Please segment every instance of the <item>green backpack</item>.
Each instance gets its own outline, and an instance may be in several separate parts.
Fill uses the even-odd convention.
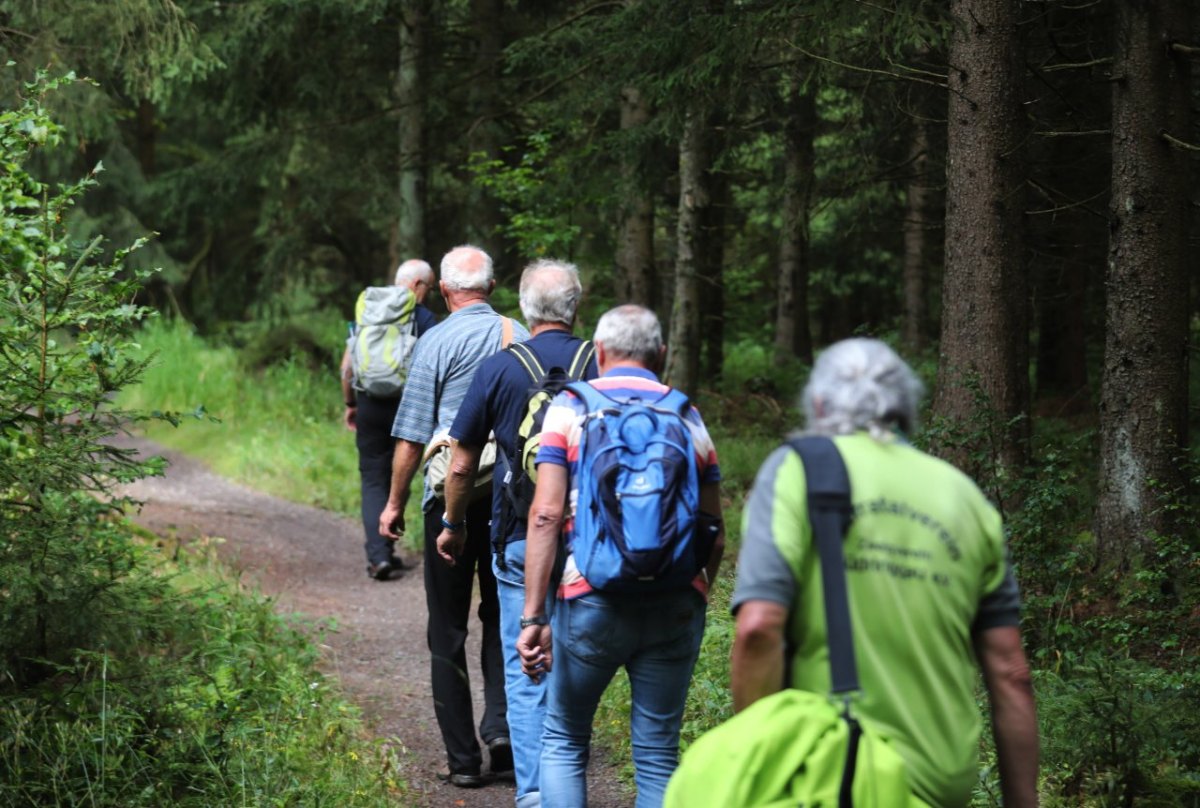
[[[402,286],[367,287],[360,295],[355,306],[355,324],[349,339],[354,388],[375,397],[394,398],[401,394],[417,338],[414,312],[416,299],[411,290]]]
[[[759,700],[690,745],[669,784],[664,801],[665,808],[682,808],[701,805],[746,808],[795,806],[841,808],[920,808],[926,804],[911,793],[904,762],[889,740],[874,727],[855,718],[849,694],[859,691],[841,543],[852,517],[848,475],[840,455],[831,439],[811,436],[790,441],[804,463],[808,489],[809,515],[821,563],[833,689],[833,696],[788,688]]]

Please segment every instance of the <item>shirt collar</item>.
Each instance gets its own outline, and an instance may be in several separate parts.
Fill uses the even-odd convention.
[[[658,382],[659,378],[654,372],[647,369],[633,366],[619,366],[609,370],[601,375],[605,378],[611,377],[628,376],[636,377]]]
[[[494,311],[488,302],[482,301],[477,303],[461,308],[454,312],[451,316],[455,316],[461,314],[476,314]]]

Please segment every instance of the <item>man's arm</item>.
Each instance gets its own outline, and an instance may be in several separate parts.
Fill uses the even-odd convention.
[[[352,387],[353,372],[351,365],[352,360],[350,348],[346,347],[340,365],[340,380],[343,399],[345,406],[343,421],[348,430],[356,430],[356,402],[356,394]]]
[[[719,482],[701,484],[699,495],[699,504],[700,510],[717,517],[719,521],[719,530],[713,545],[710,557],[705,569],[709,586],[714,586],[723,556],[725,547],[725,532]]]
[[[404,511],[407,504],[411,484],[421,460],[423,448],[422,444],[399,438],[394,444],[391,485],[388,501],[380,517],[379,531],[383,536],[397,540],[404,531]]]
[[[555,560],[558,540],[563,521],[569,481],[569,473],[567,467],[549,463],[542,463],[537,466],[538,479],[529,513],[526,541],[525,580],[525,602],[523,617],[544,617],[546,597]],[[521,631],[517,644],[524,672],[537,682],[543,672],[548,672],[552,665],[552,635],[548,626],[529,626]]]
[[[1031,678],[1018,627],[1002,626],[981,631],[975,638],[975,651],[981,667],[991,706],[993,730],[1000,772],[1003,801],[1006,808],[1030,808],[1038,805],[1037,780],[1039,755],[1037,722]]]
[[[482,453],[484,447],[454,441],[448,472],[444,484],[445,509],[444,519],[452,524],[463,525]],[[451,566],[455,565],[457,556],[461,555],[466,539],[465,528],[454,531],[444,528],[437,539],[438,555]]]
[[[735,711],[740,711],[759,699],[779,691],[783,686],[784,658],[784,630],[787,620],[787,609],[780,604],[766,600],[747,600],[737,609],[735,637],[731,657],[731,686]]]

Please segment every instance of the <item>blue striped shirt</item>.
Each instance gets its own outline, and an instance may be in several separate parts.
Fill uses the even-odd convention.
[[[479,365],[502,347],[503,329],[502,318],[487,303],[478,303],[458,310],[424,334],[416,344],[402,399],[390,433],[395,438],[425,445],[435,434],[449,431]],[[513,320],[513,342],[529,339],[529,332],[519,323]],[[433,496],[427,486],[422,503],[426,505]]]

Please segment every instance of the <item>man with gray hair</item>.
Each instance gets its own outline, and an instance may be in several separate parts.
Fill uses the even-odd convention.
[[[533,338],[493,355],[479,367],[449,434],[456,442],[446,483],[446,521],[459,522],[466,512],[483,445],[493,431],[497,440],[501,471],[493,479],[492,545],[500,608],[500,627],[505,663],[505,682],[516,783],[516,806],[523,808],[540,804],[538,778],[546,691],[523,674],[516,648],[524,602],[526,517],[528,505],[521,497],[523,439],[529,436],[532,422],[523,428],[534,401],[548,400],[568,381],[596,377],[593,345],[571,334],[582,290],[577,268],[570,263],[544,259],[530,264],[523,272],[520,284],[520,306]],[[463,534],[445,529],[438,539],[438,551],[445,563],[456,566],[464,550]]]
[[[364,547],[367,559],[367,575],[376,580],[386,580],[403,567],[403,563],[394,551],[394,541],[379,533],[379,518],[389,495],[393,456],[391,429],[401,398],[400,390],[390,395],[374,394],[366,390],[356,389],[351,348],[348,344],[341,363],[341,385],[345,406],[343,421],[347,429],[354,431],[361,485],[361,514],[365,537]],[[416,302],[411,315],[414,319],[415,335],[419,338],[436,324],[436,317],[423,303],[435,280],[432,268],[422,259],[409,259],[400,264],[395,274],[394,285],[409,290]]]
[[[508,739],[497,595],[488,552],[491,503],[485,499],[472,503],[453,523],[446,518],[443,499],[435,494],[426,478],[422,501],[424,537],[424,578],[428,611],[427,639],[431,654],[431,678],[435,713],[447,751],[448,769],[442,778],[458,787],[478,787],[488,782],[482,773],[482,754],[475,731],[465,649],[474,582],[477,576],[481,601],[478,612],[482,626],[481,661],[485,703],[478,734],[489,748],[492,772],[512,771],[511,750]],[[380,533],[395,538],[404,531],[404,513],[411,483],[422,458],[424,445],[435,435],[450,430],[478,367],[486,358],[515,340],[529,338],[525,328],[496,313],[487,302],[495,286],[491,257],[474,246],[459,246],[448,252],[441,262],[440,290],[451,314],[417,343],[403,398],[391,431],[396,440],[390,496],[380,519]],[[444,527],[462,535],[464,551],[453,568],[439,560],[436,542]]]
[[[1005,807],[1036,805],[1038,742],[1032,686],[1018,626],[1019,598],[999,515],[971,480],[950,465],[910,446],[903,436],[914,428],[922,385],[910,368],[884,342],[852,338],[829,347],[816,361],[802,397],[810,434],[830,435],[847,468],[854,516],[843,543],[852,632],[862,696],[855,701],[855,717],[880,729],[903,758],[913,793],[928,805],[965,806],[977,781],[977,752],[981,723],[974,697],[977,665],[989,695]],[[828,695],[831,683],[820,565],[809,520],[804,467],[798,453],[786,445],[771,453],[760,470],[746,508],[737,583],[732,602],[736,622],[731,681],[737,711],[787,686]]]
[[[656,377],[666,350],[654,312],[628,304],[609,311],[599,319],[594,337],[601,376],[586,385],[573,385],[555,398],[545,418],[537,461],[538,478],[527,531],[525,604],[517,646],[525,673],[548,690],[541,763],[541,803],[548,808],[586,806],[586,769],[594,715],[601,695],[619,668],[625,666],[631,684],[631,734],[638,808],[660,805],[666,785],[678,762],[679,736],[686,696],[704,629],[708,585],[715,579],[723,552],[719,468],[713,443],[697,410]],[[593,476],[594,467],[584,466],[594,455],[581,458],[581,440],[587,426],[599,423],[601,417],[632,442],[651,442],[644,429],[629,423],[624,416],[637,410],[639,420],[647,417],[641,404],[675,412],[655,424],[692,451],[656,458],[675,481],[686,478],[698,484],[698,509],[685,524],[704,524],[703,534],[711,539],[711,552],[701,551],[699,526],[681,541],[692,542],[687,564],[661,588],[631,584],[634,589],[596,588],[583,571],[596,569],[574,553],[578,545],[603,534],[587,537],[579,525],[587,515],[581,477],[607,490],[606,504],[620,498],[615,482],[622,474]],[[562,527],[565,559],[551,628],[546,607]],[[646,495],[654,472],[634,472],[630,490]],[[657,519],[634,528],[643,535],[664,536],[672,532]],[[603,411],[591,408],[580,394],[607,400]],[[678,502],[665,493],[658,504],[675,514]]]

